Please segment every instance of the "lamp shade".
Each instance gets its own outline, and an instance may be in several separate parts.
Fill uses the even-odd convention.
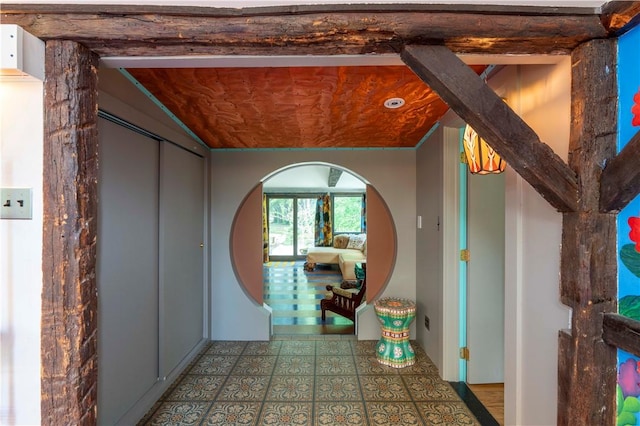
[[[506,167],[506,162],[480,137],[474,129],[467,124],[465,128],[463,140],[463,146],[467,163],[471,174],[493,174],[502,173]]]

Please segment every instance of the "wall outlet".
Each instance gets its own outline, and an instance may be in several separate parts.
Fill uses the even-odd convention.
[[[424,324],[427,330],[430,330],[430,320],[428,316],[426,315],[425,314],[424,320]]]
[[[32,188],[0,188],[0,219],[32,219]]]

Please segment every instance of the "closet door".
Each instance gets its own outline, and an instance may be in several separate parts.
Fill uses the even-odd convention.
[[[202,246],[204,239],[204,160],[198,156],[172,144],[163,143],[161,147],[161,207],[160,211],[161,289],[161,340],[162,372],[164,376],[168,375],[203,338],[204,306],[203,250]]]
[[[101,118],[98,124],[100,157],[98,189],[99,203],[97,253],[98,318],[98,423],[106,425],[116,423],[157,381],[159,369],[158,358],[158,237],[159,142]]]

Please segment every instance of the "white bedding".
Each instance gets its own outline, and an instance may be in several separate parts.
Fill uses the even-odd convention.
[[[361,250],[353,249],[340,249],[332,247],[312,247],[308,249],[307,256],[307,263],[339,264],[339,258],[340,254],[343,254],[350,259],[365,259],[365,257]]]

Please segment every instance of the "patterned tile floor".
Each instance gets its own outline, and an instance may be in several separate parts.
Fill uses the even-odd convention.
[[[303,338],[282,338],[266,342],[214,341],[205,348],[141,421],[139,425],[333,425],[479,425],[477,420],[450,385],[439,377],[436,367],[417,344],[413,344],[416,354],[416,365],[398,370],[378,363],[375,356],[375,341],[358,341],[352,336],[331,336],[307,336]]]

